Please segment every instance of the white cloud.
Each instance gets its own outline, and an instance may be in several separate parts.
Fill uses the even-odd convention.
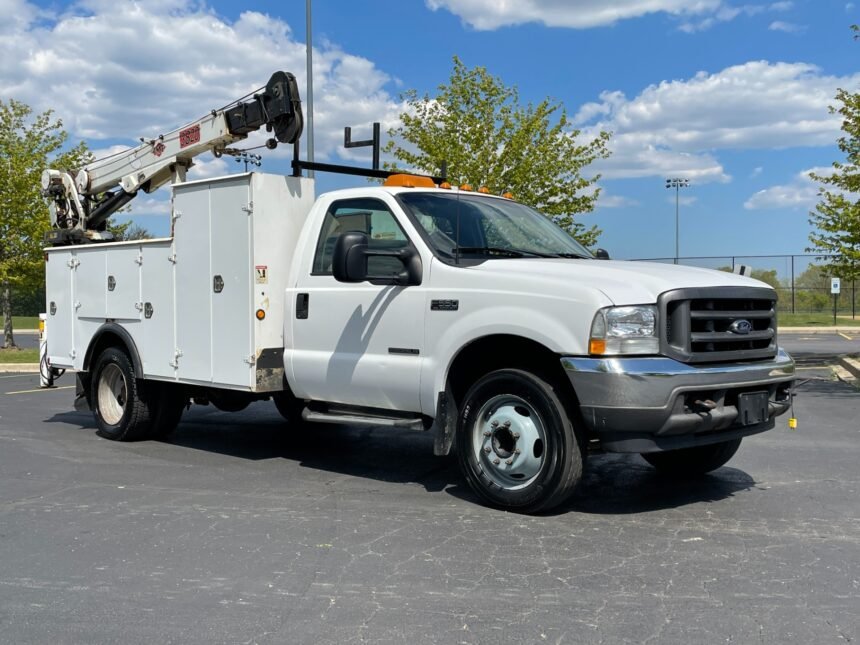
[[[0,29],[0,96],[13,97],[41,110],[52,107],[73,136],[97,142],[106,139],[135,139],[168,131],[244,95],[265,84],[272,72],[281,69],[295,73],[299,81],[300,93],[304,99],[305,45],[295,38],[289,25],[281,19],[252,11],[243,12],[235,21],[226,20],[197,2],[178,0],[135,2],[128,0],[86,0],[59,14],[45,15],[41,10],[23,0],[0,0],[0,10],[6,17]],[[364,126],[378,119],[387,125],[396,119],[401,107],[384,89],[390,78],[369,61],[330,45],[314,50],[314,116],[316,157],[328,157],[341,149],[343,125]],[[285,157],[290,151],[278,150]]]
[[[596,208],[629,208],[639,206],[639,202],[637,200],[627,197],[619,195],[612,195],[602,191],[599,195]]]
[[[466,23],[479,30],[491,30],[501,27],[533,22],[537,22],[552,27],[588,28],[613,24],[620,20],[640,17],[648,14],[662,12],[676,15],[701,13],[719,8],[722,0],[617,0],[613,2],[602,0],[580,0],[574,3],[567,0],[519,0],[515,2],[500,2],[496,0],[426,0],[427,6],[434,10],[445,9],[458,16]]]
[[[695,204],[698,200],[696,196],[684,195],[682,192],[678,197],[677,201],[680,206],[689,206]],[[667,196],[667,203],[674,205],[676,202],[676,198],[674,194]]]
[[[603,0],[519,0],[515,2],[501,2],[497,0],[424,0],[431,10],[445,9],[458,16],[467,24],[478,30],[490,30],[527,23],[540,23],[550,27],[588,28],[612,25],[619,21],[657,13],[663,13],[683,19],[679,29],[691,33],[707,29],[718,23],[730,21],[741,15],[754,15],[767,11],[785,11],[792,6],[792,2],[782,1],[766,4],[755,4],[736,6],[727,4],[722,0],[617,0],[610,2]]]
[[[797,209],[810,210],[818,201],[818,184],[811,179],[810,174],[816,174],[822,176],[826,176],[832,173],[833,169],[828,167],[817,167],[802,171],[795,176],[790,183],[772,186],[754,193],[744,204],[744,208],[748,210],[777,209]]]
[[[750,177],[753,178],[759,176],[763,171],[763,167],[759,166],[755,168],[754,168],[750,174]]]
[[[194,160],[194,164],[187,173],[187,180],[193,180],[221,176],[226,174],[239,172],[244,170],[244,166],[240,163],[235,162],[231,156],[224,156],[220,158],[210,157],[212,158],[200,157]]]
[[[689,79],[668,81],[646,87],[638,96],[628,99],[622,92],[608,91],[601,94],[600,101],[583,105],[573,119],[587,135],[603,129],[613,133],[610,145],[613,157],[593,164],[607,178],[678,175],[699,181],[729,181],[729,177],[713,153],[721,149],[777,149],[791,147],[833,145],[840,132],[840,118],[827,112],[838,87],[852,87],[860,83],[860,74],[840,77],[823,75],[817,67],[802,63],[772,63],[765,61],[753,61],[714,73],[701,72]]]
[[[799,33],[805,31],[806,27],[801,25],[796,24],[783,21],[774,21],[769,25],[768,29],[772,31],[779,31],[787,33]]]

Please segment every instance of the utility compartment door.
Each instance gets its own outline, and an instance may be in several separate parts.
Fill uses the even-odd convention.
[[[179,352],[177,374],[178,379],[248,390],[255,385],[256,373],[252,358],[254,322],[252,294],[251,225],[250,175],[239,175],[174,187],[174,208],[175,282],[176,348]]]
[[[80,263],[74,271],[76,298],[80,305],[77,311],[77,317],[103,321],[106,317],[106,257],[108,253],[97,251],[85,251],[77,252],[77,258]]]
[[[174,296],[173,265],[168,258],[172,252],[171,241],[166,240],[156,243],[147,243],[142,246],[143,260],[141,278],[141,296],[143,303],[143,317],[139,339],[141,344],[140,351],[144,372],[147,377],[167,378],[172,379],[175,374],[173,365],[175,348],[174,325]]]
[[[140,305],[140,252],[137,246],[111,248],[105,255],[106,259],[106,318],[120,320],[139,320],[141,316]]]
[[[255,382],[255,365],[251,357],[255,348],[252,338],[254,320],[253,313],[251,251],[251,201],[247,178],[239,182],[227,182],[213,185],[210,190],[212,209],[210,229],[211,267],[210,275],[214,286],[210,291],[211,296],[212,354],[212,379],[214,383],[253,386]]]
[[[49,251],[46,266],[46,301],[48,344],[47,348],[50,364],[60,367],[72,367],[74,354],[73,331],[75,315],[74,304],[74,284],[73,271],[69,264],[75,257],[72,251],[68,250]]]
[[[210,311],[210,296],[213,288],[210,264],[209,232],[210,226],[210,196],[208,184],[197,184],[191,187],[174,188],[174,211],[177,218],[174,225],[176,342],[175,350],[179,352],[176,374],[180,380],[189,380],[207,383],[211,381],[211,357],[212,341]]]

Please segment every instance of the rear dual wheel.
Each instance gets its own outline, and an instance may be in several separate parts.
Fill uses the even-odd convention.
[[[180,387],[169,384],[137,380],[131,360],[126,352],[114,346],[104,350],[97,360],[93,371],[92,392],[93,411],[98,428],[97,433],[104,438],[119,441],[131,441],[166,437],[175,429],[188,402],[188,398]]]
[[[464,399],[457,432],[457,452],[461,470],[472,489],[489,505],[520,512],[536,512],[550,509],[566,500],[580,481],[583,469],[583,453],[567,408],[562,402],[563,395],[551,380],[522,370],[504,369],[486,374],[469,390]]]
[[[125,352],[115,347],[109,347],[103,351],[97,360],[93,374],[92,394],[94,415],[98,428],[97,433],[104,438],[119,441],[133,441],[148,438],[152,423],[153,412],[152,397],[145,384],[136,378],[131,360]]]

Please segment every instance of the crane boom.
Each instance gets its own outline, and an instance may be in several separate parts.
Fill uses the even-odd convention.
[[[168,182],[181,182],[196,156],[209,151],[219,157],[230,144],[245,138],[249,133],[264,127],[275,135],[266,144],[272,149],[279,143],[297,143],[303,128],[301,104],[294,75],[279,70],[270,79],[264,89],[245,101],[239,100],[220,110],[212,110],[209,114],[181,128],[142,143],[133,148],[90,163],[75,171],[48,169],[42,173],[42,192],[48,198],[52,227],[46,241],[56,244],[108,239],[104,232],[108,217],[136,196],[140,190],[148,194]]]

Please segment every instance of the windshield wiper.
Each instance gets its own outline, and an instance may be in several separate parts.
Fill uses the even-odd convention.
[[[480,253],[497,254],[502,256],[515,258],[528,257],[553,257],[550,255],[544,254],[532,251],[506,248],[485,246],[481,247],[473,246],[462,246],[458,248],[460,253]]]
[[[593,257],[581,254],[571,253],[565,252],[563,253],[554,253],[551,257],[567,258],[586,259],[594,259]]]

